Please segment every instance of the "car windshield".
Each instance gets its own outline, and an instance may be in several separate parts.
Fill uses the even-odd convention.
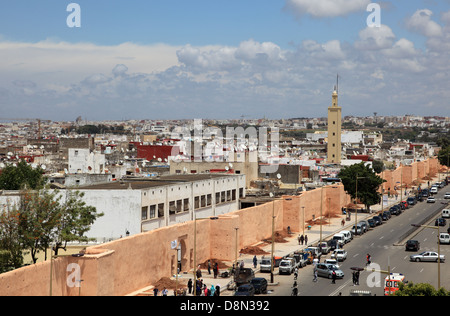
[[[281,261],[280,266],[287,266],[290,264],[287,262],[282,262]]]

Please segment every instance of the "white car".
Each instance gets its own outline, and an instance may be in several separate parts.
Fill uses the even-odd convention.
[[[347,251],[343,249],[335,249],[332,254],[331,257],[332,259],[336,259],[338,261],[344,261],[347,257]]]
[[[410,261],[414,261],[418,262],[425,261],[438,262],[438,252],[426,251],[419,254],[410,256]],[[444,255],[440,255],[440,261],[443,262],[445,261],[445,257]]]
[[[446,192],[444,198],[446,199],[450,199],[450,192]]]
[[[427,203],[435,203],[435,201],[436,201],[434,197],[431,196],[427,198]]]

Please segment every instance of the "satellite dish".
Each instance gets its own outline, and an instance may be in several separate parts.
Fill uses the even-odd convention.
[[[270,191],[269,195],[271,198],[275,195],[271,192]]]
[[[160,158],[158,158],[158,161],[161,162],[163,160]]]
[[[41,165],[41,169],[46,170],[47,169],[46,165]]]
[[[281,174],[278,173],[277,176],[278,179],[281,179]]]

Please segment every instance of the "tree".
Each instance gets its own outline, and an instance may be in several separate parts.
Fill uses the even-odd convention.
[[[90,229],[92,224],[94,223],[96,219],[104,215],[103,213],[97,213],[95,207],[86,205],[86,204],[82,199],[85,194],[78,191],[66,191],[65,201],[61,205],[59,217],[55,227],[55,234],[53,240],[55,244],[55,254],[57,255],[59,249],[66,249],[67,243],[75,241],[86,242],[89,240],[85,235]]]
[[[40,189],[45,185],[46,179],[43,175],[44,171],[40,168],[33,169],[32,167],[23,160],[22,160],[15,166],[12,164],[7,164],[2,170],[0,177],[0,189],[7,190],[20,190],[25,188],[32,189]]]
[[[24,248],[19,233],[19,213],[15,206],[7,205],[6,209],[0,213],[0,273],[6,272],[21,267],[23,264],[23,252]]]
[[[372,167],[377,174],[378,172],[378,174],[382,172],[384,168],[384,164],[383,161],[379,160],[374,160],[372,163]]]
[[[380,203],[381,199],[381,196],[378,190],[380,186],[385,180],[378,176],[371,167],[363,162],[360,163],[344,167],[340,172],[338,176],[341,180],[344,186],[344,190],[354,199],[356,199],[356,189],[357,191],[357,198],[365,205],[368,210],[370,210],[370,206]]]
[[[441,149],[438,154],[438,159],[440,164],[444,166],[450,167],[450,145],[446,147]]]
[[[450,296],[450,292],[442,288],[436,290],[432,285],[425,283],[420,283],[414,284],[410,282],[406,284],[400,283],[399,290],[395,292],[395,296]]]
[[[37,262],[37,255],[40,251],[44,251],[46,256],[46,250],[54,244],[55,253],[57,254],[58,249],[65,248],[68,242],[77,241],[87,241],[88,239],[85,235],[98,217],[103,216],[103,213],[98,214],[95,207],[88,206],[82,200],[83,194],[78,192],[66,191],[65,200],[58,190],[54,190],[43,189],[39,191],[29,190],[22,191],[19,202],[9,211],[2,213],[0,217],[0,250],[8,251],[11,259],[14,260],[14,269],[22,265],[23,257],[19,261],[18,257],[23,256],[23,250],[29,250],[34,264]],[[2,258],[8,257],[4,253]]]

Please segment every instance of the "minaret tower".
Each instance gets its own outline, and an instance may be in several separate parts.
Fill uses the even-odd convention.
[[[341,122],[342,108],[338,106],[338,80],[332,95],[332,106],[328,108],[328,134],[327,157],[327,162],[329,163],[340,164],[341,160]]]

